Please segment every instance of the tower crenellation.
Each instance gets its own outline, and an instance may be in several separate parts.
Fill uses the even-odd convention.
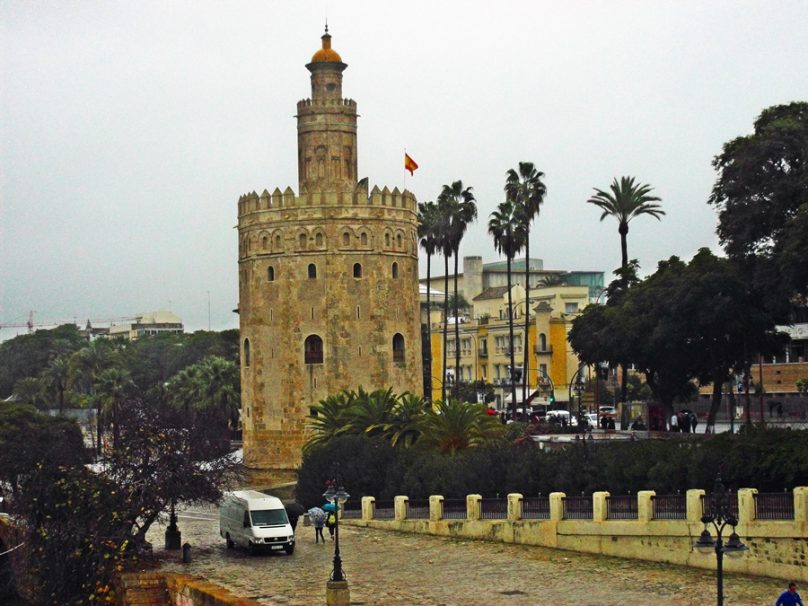
[[[239,308],[241,343],[242,416],[245,464],[257,483],[293,480],[310,430],[307,421],[310,408],[329,395],[344,389],[390,387],[399,392],[418,392],[421,380],[421,346],[418,286],[417,201],[411,191],[369,185],[367,178],[357,179],[356,101],[342,97],[342,75],[347,66],[331,46],[331,35],[324,34],[321,47],[306,66],[311,75],[312,97],[297,102],[299,193],[288,186],[243,194],[238,201],[239,261]]]

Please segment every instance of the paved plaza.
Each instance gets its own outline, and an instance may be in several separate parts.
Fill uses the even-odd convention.
[[[340,526],[341,547],[345,572],[350,584],[352,605],[401,605],[460,606],[500,604],[515,605],[700,605],[715,603],[715,572],[534,547],[479,541],[472,541]],[[313,527],[297,526],[298,545],[293,556],[282,554],[250,556],[243,550],[228,551],[219,535],[215,508],[183,511],[179,523],[183,541],[192,544],[192,563],[182,565],[180,552],[163,552],[163,527],[155,525],[149,535],[164,569],[198,576],[225,587],[237,596],[251,598],[265,605],[304,606],[325,604],[325,583],[331,570],[334,543],[315,544]],[[772,604],[786,584],[781,580],[727,574],[725,581],[726,605]]]

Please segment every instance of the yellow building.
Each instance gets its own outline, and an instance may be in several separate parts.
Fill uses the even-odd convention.
[[[311,72],[311,97],[297,103],[299,194],[289,188],[242,195],[238,203],[239,265],[239,304],[241,347],[241,376],[244,461],[254,485],[296,480],[296,470],[302,459],[302,448],[310,435],[307,419],[312,405],[344,389],[392,387],[396,392],[422,392],[421,338],[418,302],[417,200],[410,192],[374,187],[369,191],[367,179],[357,180],[357,104],[342,96],[342,75],[347,66],[331,45],[331,37],[326,31],[320,48],[305,67]]]
[[[524,319],[526,298],[524,287],[517,285],[511,288],[512,307],[514,320],[512,344],[509,332],[509,315],[507,287],[492,287],[486,289],[471,301],[473,310],[469,317],[459,318],[460,340],[460,368],[455,367],[455,341],[453,320],[448,324],[446,368],[444,372],[442,356],[443,322],[433,322],[431,326],[432,366],[432,400],[441,399],[443,376],[448,386],[456,381],[467,382],[481,380],[496,386],[497,407],[503,409],[510,401],[511,370],[509,350],[513,347],[517,376],[526,377],[528,395],[539,390],[532,403],[548,401],[552,385],[555,400],[560,403],[568,401],[569,387],[579,366],[579,362],[566,339],[573,320],[589,302],[589,287],[563,285],[534,289],[530,293],[531,320],[526,336]],[[522,400],[522,379],[517,380],[517,403]],[[528,349],[528,368],[524,373],[524,347]]]

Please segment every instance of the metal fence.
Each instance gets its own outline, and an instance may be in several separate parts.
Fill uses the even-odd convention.
[[[408,502],[407,518],[412,519],[429,519],[430,514],[429,501],[428,499],[411,499]]]
[[[628,495],[607,496],[606,503],[606,519],[613,519],[634,520],[638,519],[638,505],[636,496]]]
[[[667,520],[682,519],[687,519],[686,502],[686,496],[677,494],[675,495],[655,495],[651,497],[652,501],[653,513],[652,515],[653,519]]]
[[[758,493],[754,495],[755,499],[755,518],[762,520],[794,520],[794,499],[792,493],[785,492],[783,493]]]
[[[361,505],[361,499],[356,501],[348,501],[343,504],[341,508],[341,517],[344,519],[361,519],[362,512]]]
[[[550,519],[550,513],[549,496],[540,497],[531,497],[523,498],[522,505],[522,515],[524,519]]]
[[[731,492],[728,494],[729,500],[729,505],[731,514],[736,518],[738,517],[738,497],[737,492]],[[702,499],[702,514],[709,512],[710,510],[711,499],[712,499],[711,495],[703,495],[701,501]]]
[[[395,519],[395,512],[394,505],[393,501],[376,501],[375,504],[374,519]]]
[[[466,499],[445,499],[443,503],[443,519],[466,519],[467,517]]]
[[[507,499],[495,498],[484,498],[480,500],[481,514],[481,519],[507,519],[508,503]]]
[[[573,496],[563,498],[564,510],[563,519],[593,519],[593,504],[592,497],[582,496]]]

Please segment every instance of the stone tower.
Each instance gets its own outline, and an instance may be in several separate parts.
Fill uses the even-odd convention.
[[[357,182],[356,102],[342,97],[342,75],[347,66],[332,46],[327,29],[320,48],[306,66],[311,74],[312,97],[297,103],[299,195],[288,188],[241,195],[238,205],[242,415],[245,465],[250,472],[250,483],[264,485],[295,480],[303,446],[310,435],[307,421],[311,406],[343,389],[392,387],[396,392],[420,393],[422,377],[418,285],[417,207],[411,192],[376,188],[368,190],[367,178]]]

